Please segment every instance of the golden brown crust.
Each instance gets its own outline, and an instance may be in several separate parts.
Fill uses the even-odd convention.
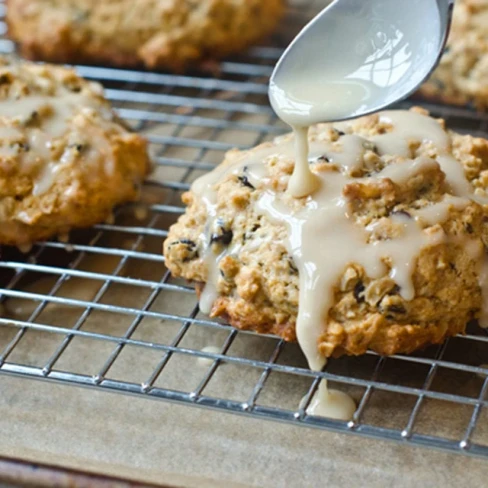
[[[140,186],[149,169],[145,140],[136,134],[128,132],[118,121],[108,102],[103,98],[101,86],[84,80],[67,68],[29,63],[19,63],[0,57],[0,244],[21,246],[57,235],[65,234],[72,228],[89,226],[107,219],[116,205],[137,199]]]
[[[396,324],[385,318],[385,314],[372,312],[366,319],[360,319],[358,323],[348,325],[347,330],[337,322],[329,321],[326,331],[320,338],[319,350],[324,356],[338,357],[344,355],[361,355],[370,349],[382,355],[391,355],[399,353],[410,353],[429,345],[442,343],[446,338],[464,332],[466,327],[466,319],[448,321],[443,319],[432,322],[424,319],[422,324],[408,323]],[[286,323],[279,323],[272,319],[276,316],[276,311],[269,311],[263,308],[261,303],[244,302],[240,303],[235,297],[219,296],[213,306],[211,316],[220,317],[235,327],[242,330],[249,330],[262,334],[269,334],[278,336],[289,342],[296,342],[295,319],[288,317]],[[469,297],[469,293],[479,293],[475,290],[465,289],[462,293],[468,304],[472,303]],[[199,298],[205,283],[196,283],[196,290]],[[415,299],[412,308],[419,305],[423,300]],[[426,253],[423,260],[430,261],[432,256]],[[466,310],[464,316],[470,318],[470,310]],[[442,306],[440,302],[433,302],[435,306]],[[355,309],[356,303],[350,305],[351,310]],[[454,296],[450,298],[457,301],[458,297]],[[455,289],[456,295],[459,290]]]
[[[9,36],[19,44],[22,55],[30,59],[72,63],[81,62],[106,64],[127,67],[142,65],[152,69],[159,68],[180,71],[205,58],[220,58],[240,51],[272,32],[283,13],[283,0],[201,0],[197,2],[189,0],[103,0],[7,0],[7,20]]]
[[[237,314],[232,311],[236,308],[232,306],[231,297],[221,296],[215,300],[212,309],[212,316],[219,317],[228,322],[233,326],[242,330],[250,330],[262,334],[267,334],[279,336],[290,342],[296,341],[295,322],[278,323],[269,319],[267,314],[263,314],[260,308],[255,306],[251,303],[246,303],[244,308],[241,314]],[[197,296],[200,298],[205,283],[197,282],[195,285]]]

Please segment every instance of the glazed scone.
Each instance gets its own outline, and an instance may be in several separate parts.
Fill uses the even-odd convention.
[[[406,353],[464,331],[468,321],[484,319],[483,296],[487,295],[482,286],[485,270],[485,245],[487,241],[488,141],[447,131],[442,120],[436,120],[417,109],[409,112],[387,112],[336,125],[322,124],[310,128],[311,168],[322,180],[322,189],[308,198],[295,199],[286,192],[287,184],[294,167],[293,135],[286,135],[248,151],[231,151],[216,170],[197,181],[183,197],[187,210],[171,228],[164,244],[165,263],[173,275],[195,282],[210,316],[224,316],[234,327],[279,335],[290,342],[297,339],[297,315],[304,314],[305,323],[317,328],[316,348],[323,357],[362,354],[369,348],[381,354]],[[338,224],[327,222],[329,211],[342,217]],[[318,314],[303,307],[319,307]],[[307,235],[301,229],[311,222]],[[370,259],[374,253],[380,258],[377,262]]]
[[[31,59],[71,63],[80,62],[99,63],[126,67],[140,65],[153,69],[158,68],[180,71],[205,58],[218,58],[241,51],[272,31],[280,20],[284,7],[284,0],[59,0],[7,0],[7,19],[9,36],[19,44],[22,55]]]
[[[420,94],[424,97],[447,103],[458,104],[472,103],[480,110],[488,109],[488,0],[456,0],[451,30],[445,52],[438,67],[427,82],[421,87]]]
[[[73,70],[55,66],[13,61],[6,58],[0,58],[0,244],[22,246],[57,235],[63,235],[73,228],[86,227],[105,220],[110,216],[114,206],[137,198],[140,186],[149,169],[145,140],[122,126],[103,95],[102,86],[79,78]]]

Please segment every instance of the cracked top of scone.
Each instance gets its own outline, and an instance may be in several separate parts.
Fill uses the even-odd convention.
[[[455,4],[452,25],[445,52],[437,68],[431,77],[422,87],[420,91],[421,95],[448,103],[463,104],[471,102],[479,109],[486,109],[488,105],[488,47],[488,0],[457,0]]]
[[[132,66],[142,64],[150,68],[161,68],[179,71],[204,58],[218,58],[244,49],[272,31],[280,19],[284,9],[284,0],[52,0],[8,0],[6,18],[11,38],[19,43],[23,55],[31,59],[45,60],[57,62],[92,62],[123,66]]]
[[[115,205],[137,199],[141,182],[150,168],[144,139],[130,132],[121,124],[105,99],[100,85],[82,79],[72,70],[61,67],[21,62],[0,58],[0,244],[24,246],[36,240],[67,233],[72,227],[85,227],[107,219]]]
[[[310,128],[311,170],[322,179],[323,190],[306,198],[295,199],[286,192],[287,184],[294,167],[293,135],[286,135],[248,151],[231,151],[216,170],[197,181],[183,197],[188,209],[171,228],[164,246],[165,261],[173,275],[197,282],[212,316],[222,316],[236,327],[280,335],[288,340],[295,340],[297,319],[302,314],[303,327],[312,322],[313,313],[303,316],[305,304],[308,311],[319,306],[319,320],[315,324],[317,350],[325,357],[347,354],[363,354],[368,347],[382,354],[409,352],[465,330],[467,322],[484,318],[485,245],[487,238],[488,141],[447,131],[442,120],[435,120],[417,109],[409,112],[388,112],[334,125],[322,124]],[[353,159],[349,158],[351,145],[356,148]]]

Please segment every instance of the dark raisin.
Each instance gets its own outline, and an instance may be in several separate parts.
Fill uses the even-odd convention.
[[[346,133],[342,131],[337,129],[334,129],[338,136],[344,136],[345,134]]]
[[[182,239],[174,241],[169,245],[170,248],[175,245],[184,244],[187,248],[188,256],[183,259],[183,262],[188,262],[198,257],[198,253],[197,246],[195,242],[189,239]]]
[[[363,144],[363,148],[370,151],[375,152],[377,151],[377,147],[376,146],[373,142],[369,141],[364,141]]]
[[[471,234],[475,231],[474,230],[471,224],[470,223],[466,223],[465,226],[466,231],[470,234]]]
[[[391,305],[387,307],[387,311],[391,313],[403,314],[407,313],[406,312],[405,308],[401,305]]]
[[[408,212],[404,210],[398,210],[391,212],[391,215],[400,215],[404,216],[408,218],[411,218],[411,214]]]
[[[0,84],[4,84],[12,82],[11,81],[11,76],[8,74],[4,74],[0,75]]]
[[[357,282],[354,288],[353,293],[354,297],[358,303],[361,303],[365,301],[363,293],[365,289],[365,287],[362,281],[358,281],[360,282]]]
[[[243,186],[250,188],[253,190],[256,188],[249,182],[249,181],[248,177],[244,175],[240,176],[238,176],[238,180],[242,183]]]
[[[456,271],[456,267],[454,263],[450,262],[449,265],[450,269]]]
[[[432,79],[430,80],[438,89],[443,90],[445,87],[445,83],[440,80],[436,79]]]
[[[78,152],[82,152],[84,149],[85,147],[86,146],[80,143],[73,143],[75,144],[71,144],[67,147],[75,149]]]
[[[253,237],[253,234],[262,226],[258,223],[255,223],[251,229],[245,233],[244,232],[243,237],[242,239],[244,244],[248,239],[249,239]]]
[[[288,256],[288,264],[291,271],[292,272],[295,274],[299,273],[298,272],[298,269],[295,264],[293,258],[290,256]]]
[[[400,290],[401,289],[399,285],[395,284],[393,288],[390,290],[388,294],[393,295],[399,294]]]
[[[231,242],[233,238],[233,234],[232,230],[228,230],[221,227],[220,229],[221,233],[217,234],[217,233],[212,234],[210,241],[210,244],[217,243],[219,243],[225,245],[229,245]]]
[[[37,111],[33,111],[26,119],[24,123],[25,126],[30,126],[28,125],[34,124],[38,121],[39,115]]]
[[[14,147],[18,147],[21,151],[28,152],[30,149],[30,147],[28,143],[19,142],[15,142],[13,145]]]
[[[82,87],[79,81],[79,80],[74,79],[70,79],[65,82],[64,85],[66,89],[74,93],[78,93],[82,91]]]
[[[327,156],[323,155],[317,158],[317,162],[323,162],[330,163],[330,159]]]
[[[177,241],[176,241],[170,245],[181,243],[181,244],[185,244],[191,247],[196,247],[196,243],[193,241],[189,239],[181,239]]]

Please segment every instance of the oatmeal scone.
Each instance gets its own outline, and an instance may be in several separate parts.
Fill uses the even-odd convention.
[[[55,66],[14,61],[7,58],[0,58],[0,244],[23,246],[52,236],[66,234],[70,229],[89,226],[107,219],[116,205],[137,199],[141,182],[150,168],[144,139],[130,132],[122,125],[103,96],[102,86],[79,77],[73,70]]]
[[[73,63],[78,62],[99,63],[126,67],[140,65],[150,68],[159,68],[179,71],[192,66],[197,60],[219,58],[242,50],[273,31],[281,17],[285,0],[68,0],[7,0],[7,20],[9,36],[19,44],[22,55],[31,59]]]
[[[447,131],[442,120],[435,120],[418,109],[408,112],[389,112],[335,125],[321,124],[310,128],[311,168],[322,179],[325,190],[342,178],[346,182],[333,203],[341,202],[351,230],[367,237],[364,243],[352,249],[352,257],[332,280],[332,287],[314,296],[319,304],[330,300],[330,306],[323,316],[317,346],[322,356],[358,355],[370,348],[382,354],[408,352],[464,331],[467,323],[481,319],[483,314],[483,274],[486,270],[484,255],[487,241],[488,140]],[[287,183],[294,167],[293,138],[291,133],[248,151],[230,151],[219,167],[194,185],[182,198],[188,209],[171,228],[163,247],[167,266],[174,275],[195,282],[200,294],[205,285],[215,287],[209,315],[225,317],[234,327],[279,335],[290,342],[297,339],[296,323],[300,308],[299,291],[304,279],[294,256],[303,257],[309,243],[297,240],[297,229],[305,224],[300,212],[320,207],[320,195],[296,199],[286,193]],[[319,256],[309,260],[306,271],[312,273],[335,252],[338,259],[345,259],[339,249],[350,245],[339,226],[321,229],[319,220],[315,237]],[[394,245],[400,244],[383,257],[384,271],[371,275],[362,264],[375,247]],[[404,270],[410,274],[411,297],[399,283]],[[356,147],[354,160],[343,157],[346,146]],[[397,135],[396,118],[403,121],[405,136]],[[429,244],[411,248],[412,238]],[[436,134],[431,138],[422,132],[424,126]],[[397,146],[403,154],[396,154],[389,149]],[[414,235],[408,233],[413,225]]]
[[[445,51],[439,65],[430,78],[420,89],[420,94],[424,97],[447,103],[458,104],[473,103],[479,110],[487,110],[488,103],[488,0],[456,0],[451,30]]]

